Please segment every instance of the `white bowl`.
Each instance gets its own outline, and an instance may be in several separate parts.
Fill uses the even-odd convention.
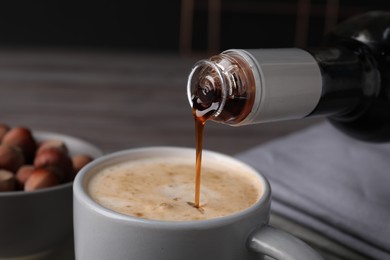
[[[70,182],[52,187],[30,192],[20,191],[4,192],[0,192],[0,259],[26,256],[40,253],[56,247],[73,235],[73,214],[72,191],[72,182]],[[91,144],[77,138],[60,134],[36,131],[38,132],[32,132],[37,141],[50,140],[54,139],[61,140],[66,144],[71,155],[82,153],[87,154],[95,158],[99,157],[103,154],[98,148]]]

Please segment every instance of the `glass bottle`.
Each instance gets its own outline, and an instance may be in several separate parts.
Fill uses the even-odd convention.
[[[341,24],[325,37],[323,47],[305,49],[296,48],[278,49],[234,49],[225,51],[207,60],[201,60],[195,64],[189,76],[187,87],[188,98],[194,113],[201,121],[210,120],[236,126],[317,116],[327,117],[336,127],[354,137],[365,140],[381,142],[390,140],[390,12],[371,12],[351,19]]]

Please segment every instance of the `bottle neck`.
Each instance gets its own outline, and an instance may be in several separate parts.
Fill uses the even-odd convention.
[[[363,112],[370,103],[371,97],[376,95],[380,87],[380,79],[375,60],[363,44],[351,41],[337,46],[312,49],[307,51],[299,49],[271,49],[229,50],[208,60],[202,60],[195,65],[190,75],[187,88],[188,97],[196,117],[202,121],[211,120],[233,125],[241,125],[301,118],[312,116],[324,116],[346,120],[351,120]]]
[[[254,50],[229,50],[207,60],[203,60],[194,65],[189,78],[187,88],[188,98],[195,115],[199,120],[204,121],[208,119],[232,125],[242,125],[281,120],[301,118],[310,114],[317,105],[321,92],[321,77],[320,70],[315,60],[308,52],[298,49],[258,49]]]

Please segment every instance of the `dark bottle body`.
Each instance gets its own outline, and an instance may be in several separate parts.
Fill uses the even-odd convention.
[[[390,13],[380,12],[373,12],[354,18],[342,24],[334,31],[327,35],[325,42],[326,48],[308,50],[316,59],[323,73],[323,94],[317,107],[311,115],[325,114],[333,109],[337,113],[328,115],[332,124],[342,131],[358,139],[377,142],[390,141],[390,57],[389,53],[390,41]]]
[[[324,47],[312,48],[306,50],[290,49],[229,50],[208,60],[197,63],[189,77],[188,94],[190,102],[197,113],[204,115],[203,110],[207,111],[207,119],[235,126],[282,120],[319,116],[328,117],[333,125],[349,135],[362,140],[377,142],[390,141],[390,18],[390,12],[372,12],[355,18],[341,24],[325,37]],[[227,113],[229,107],[238,100],[244,109]],[[207,92],[207,105],[199,94]]]

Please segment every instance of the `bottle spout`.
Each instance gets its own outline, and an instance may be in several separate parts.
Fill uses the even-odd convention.
[[[193,110],[194,116],[203,121],[217,117],[223,109],[227,95],[225,86],[225,79],[222,70],[213,62],[206,60],[201,60],[194,65],[188,79],[187,88],[187,94],[189,102]]]
[[[245,58],[237,52],[225,52],[218,55],[214,56],[207,60],[201,60],[194,65],[188,79],[187,88],[188,99],[192,107],[194,116],[201,121],[210,120],[231,125],[235,125],[242,121],[251,110],[254,101],[255,85],[253,74],[251,70],[251,66]]]

